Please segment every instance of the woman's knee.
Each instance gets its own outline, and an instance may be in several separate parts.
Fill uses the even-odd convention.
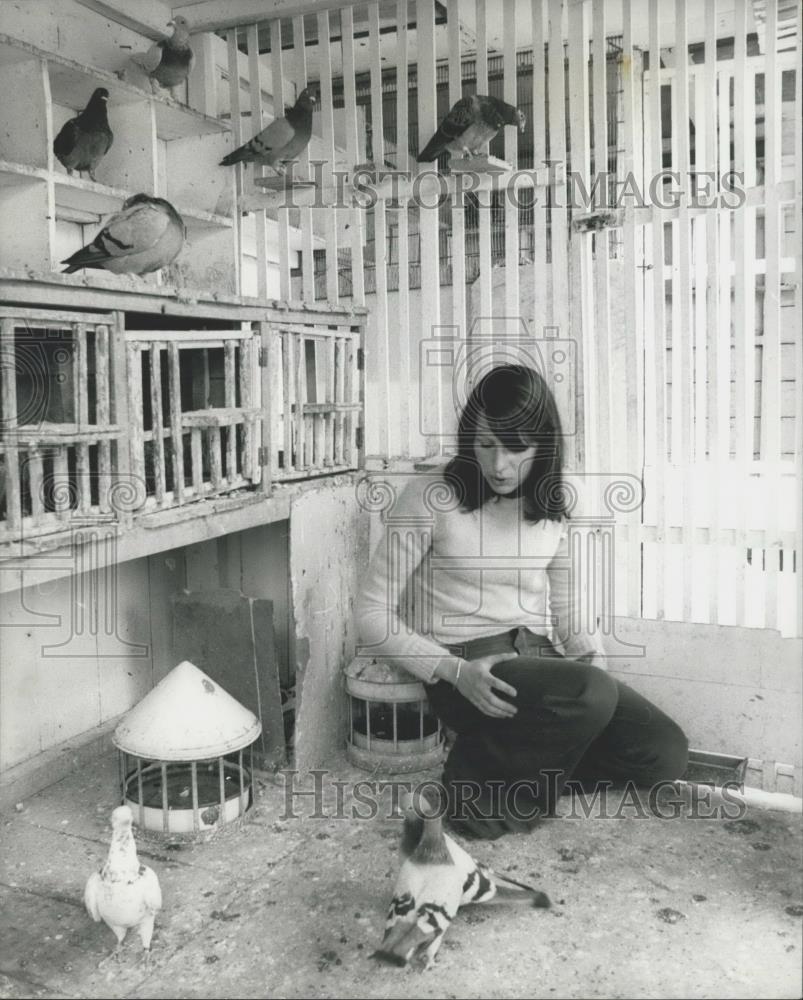
[[[655,759],[651,768],[651,777],[654,782],[678,779],[686,772],[688,764],[688,740],[682,729],[672,719],[667,719],[664,725],[656,736],[655,745]]]

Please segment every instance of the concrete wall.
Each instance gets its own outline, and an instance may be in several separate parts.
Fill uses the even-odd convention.
[[[343,692],[343,668],[353,656],[355,641],[352,609],[367,562],[368,548],[368,517],[360,510],[353,483],[333,484],[302,494],[293,504],[290,521],[290,562],[293,608],[296,625],[297,710],[296,715],[296,765],[300,770],[327,765],[344,746],[346,701]]]
[[[788,639],[773,630],[619,618],[615,634],[625,642],[644,646],[644,654],[614,660],[610,672],[656,703],[683,727],[693,748],[749,757],[748,784],[771,791],[803,793],[803,751],[801,747],[801,666],[803,662],[803,640]]]
[[[180,553],[170,552],[121,564],[112,571],[88,572],[2,595],[0,607],[0,771],[4,771],[55,746],[100,727],[139,701],[173,664],[171,649],[170,596],[183,586],[183,561]],[[88,617],[97,607],[100,627],[94,628]],[[106,615],[113,626],[107,631],[103,621]]]

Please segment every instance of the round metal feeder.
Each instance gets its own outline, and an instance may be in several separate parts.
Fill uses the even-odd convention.
[[[205,838],[244,815],[252,799],[253,744],[261,732],[260,720],[194,665],[185,660],[176,667],[119,722],[112,739],[119,752],[120,778],[123,802],[131,807],[140,829],[175,840]],[[249,751],[248,768],[244,764],[244,752]]]
[[[368,770],[380,769],[390,773],[399,773],[430,769],[442,763],[444,755],[444,734],[439,720],[430,708],[423,684],[404,671],[375,658],[358,656],[345,669],[345,684],[349,699],[349,731],[347,755],[354,764]]]

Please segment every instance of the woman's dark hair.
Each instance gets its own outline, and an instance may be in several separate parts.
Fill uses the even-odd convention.
[[[490,370],[475,386],[462,412],[458,427],[458,452],[444,470],[444,477],[460,499],[462,510],[469,511],[477,509],[495,494],[482,473],[474,451],[479,419],[484,417],[492,433],[510,450],[517,451],[537,445],[537,452],[528,475],[517,494],[523,498],[524,517],[529,523],[547,519],[556,521],[568,516],[567,501],[562,478],[563,458],[563,442],[560,418],[553,395],[542,376],[531,368],[520,365],[504,365]]]

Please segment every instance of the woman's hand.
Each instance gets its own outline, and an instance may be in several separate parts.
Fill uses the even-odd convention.
[[[497,718],[509,718],[514,716],[518,710],[513,704],[498,697],[494,690],[513,697],[517,695],[516,689],[491,673],[491,668],[497,663],[509,660],[518,654],[508,652],[489,655],[472,660],[463,660],[456,686],[458,691],[477,708],[486,715]]]

